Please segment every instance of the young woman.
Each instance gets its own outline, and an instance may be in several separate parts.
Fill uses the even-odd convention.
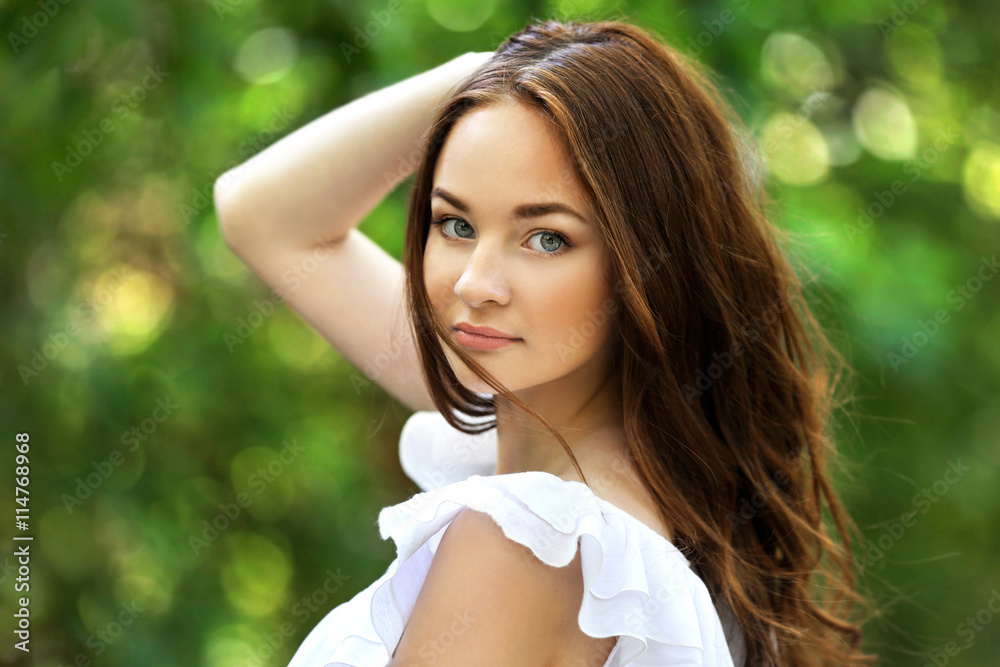
[[[398,555],[382,578],[323,618],[300,646],[291,667],[401,665],[858,665],[873,661],[861,648],[860,607],[851,568],[850,523],[832,489],[824,463],[833,450],[828,423],[841,360],[819,330],[765,215],[765,196],[746,131],[702,68],[638,27],[622,22],[564,23],[548,21],[529,25],[491,53],[471,53],[345,105],[274,144],[217,182],[216,201],[222,233],[237,255],[358,368],[369,368],[385,349],[395,350],[392,362],[369,376],[416,413],[404,428],[404,465],[425,491],[379,514],[380,534],[395,541]],[[354,228],[388,192],[415,169],[401,265]],[[315,271],[286,291],[282,276],[309,257]],[[469,463],[469,444],[479,448],[479,468]],[[837,534],[828,532],[823,513],[829,512]]]

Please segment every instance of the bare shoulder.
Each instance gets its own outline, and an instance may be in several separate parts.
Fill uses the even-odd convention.
[[[579,553],[567,567],[555,568],[540,561],[529,548],[508,538],[489,515],[466,508],[453,519],[443,535],[422,588],[389,666],[432,665],[443,667],[474,664],[485,667],[525,664],[551,666],[584,664],[602,667],[617,638],[594,639],[582,633],[577,621],[584,591]]]

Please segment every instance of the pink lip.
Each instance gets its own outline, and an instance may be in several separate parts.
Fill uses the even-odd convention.
[[[463,322],[455,327],[455,339],[466,348],[481,350],[494,350],[522,340],[522,339],[508,336],[497,330],[487,327],[474,327]]]
[[[454,328],[473,334],[495,338],[517,340],[521,340],[516,337],[511,336],[505,333],[490,327],[479,327],[473,326],[465,322],[460,322]]]

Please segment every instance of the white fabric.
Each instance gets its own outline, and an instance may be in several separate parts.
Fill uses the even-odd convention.
[[[584,483],[567,481],[540,470],[495,476],[496,446],[495,429],[472,437],[450,427],[439,412],[415,412],[404,426],[400,441],[400,454],[405,472],[425,490],[404,502],[382,509],[378,521],[381,538],[395,541],[397,556],[383,575],[355,597],[330,611],[303,641],[288,667],[385,667],[397,645],[446,527],[462,509],[470,508],[490,515],[507,537],[531,549],[540,560],[556,568],[569,564],[580,549],[585,592],[577,620],[582,631],[593,638],[619,637],[604,667],[686,666],[727,667],[744,663],[743,636],[724,600],[717,610],[703,581],[695,573],[681,551],[648,526],[595,494]]]
[[[399,448],[400,462],[405,473],[424,491],[442,487],[475,475],[491,475],[495,473],[497,457],[496,428],[479,434],[467,434],[452,427],[438,411],[417,411],[409,418],[402,429]],[[462,421],[476,423],[488,422],[493,418],[481,418],[464,415]]]

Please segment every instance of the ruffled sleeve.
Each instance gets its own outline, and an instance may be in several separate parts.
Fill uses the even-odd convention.
[[[388,654],[395,650],[447,525],[466,507],[490,515],[507,537],[529,548],[542,561],[557,568],[568,565],[580,549],[585,592],[577,620],[583,633],[596,638],[619,637],[604,667],[682,666],[729,667],[743,662],[742,636],[737,627],[729,626],[729,638],[708,590],[681,552],[650,527],[594,494],[584,483],[567,481],[545,472],[532,471],[502,475],[476,476],[413,496],[408,501],[382,509],[378,521],[381,538],[394,540],[397,553],[391,575],[373,585],[370,592],[371,629]],[[353,639],[359,642],[375,639],[358,635]]]
[[[470,435],[452,427],[438,411],[419,411],[412,414],[404,425],[400,436],[399,451],[401,465],[405,473],[424,491],[440,488],[454,482],[465,480],[472,475],[493,475],[496,469],[497,451],[496,429],[492,429],[480,434]],[[463,420],[472,422],[489,421],[491,418],[480,418],[463,415]]]

